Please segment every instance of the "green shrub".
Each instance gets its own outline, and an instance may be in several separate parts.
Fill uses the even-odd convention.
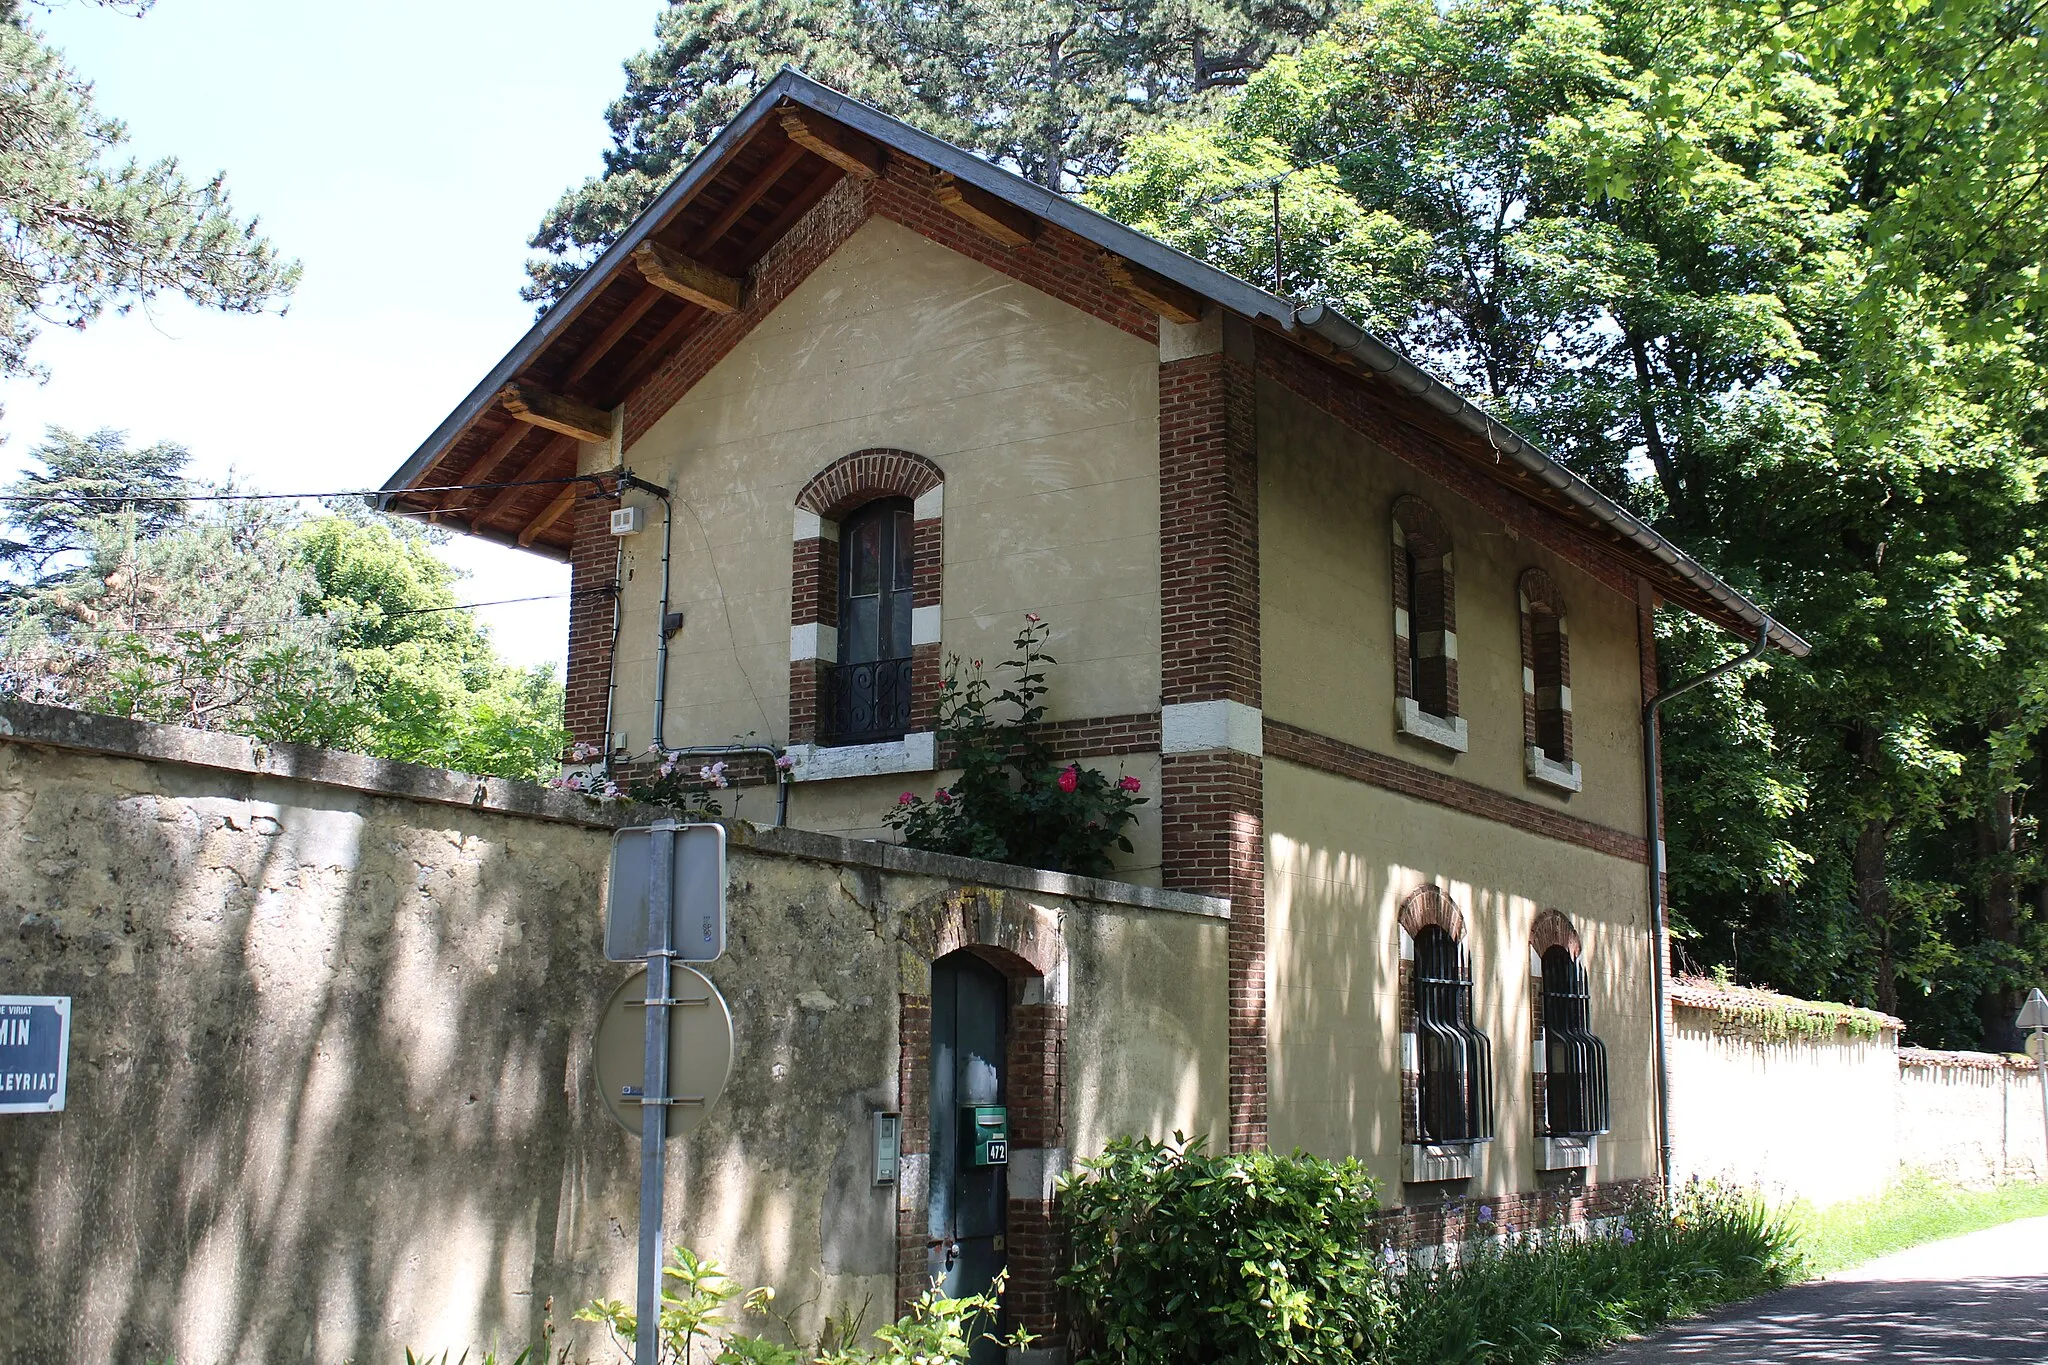
[[[1668,1211],[1657,1199],[1642,1199],[1611,1225],[1591,1234],[1567,1229],[1510,1230],[1485,1224],[1483,1234],[1431,1267],[1393,1264],[1384,1279],[1392,1306],[1372,1359],[1388,1365],[1525,1365],[1562,1359],[1695,1312],[1780,1287],[1798,1276],[1801,1269],[1790,1226],[1750,1193],[1697,1183],[1682,1190]]]
[[[1358,1163],[1259,1151],[1215,1157],[1177,1133],[1173,1145],[1123,1138],[1062,1182],[1059,1199],[1070,1248],[1069,1265],[1060,1278],[1074,1305],[1080,1362],[1162,1365],[1352,1362],[1364,1356],[1382,1300],[1379,1278],[1365,1249],[1369,1218],[1375,1209],[1373,1183]]]

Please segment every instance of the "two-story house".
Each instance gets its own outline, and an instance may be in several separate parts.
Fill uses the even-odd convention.
[[[795,826],[879,838],[898,795],[944,781],[933,718],[944,656],[997,659],[1028,612],[1053,625],[1050,736],[1065,756],[1139,778],[1149,799],[1123,877],[1229,898],[1228,1113],[1217,1142],[1362,1157],[1381,1182],[1395,1235],[1423,1244],[1443,1237],[1445,1208],[1481,1196],[1506,1220],[1596,1212],[1659,1175],[1643,710],[1657,687],[1651,613],[1663,601],[1799,654],[1804,642],[1556,462],[1331,309],[1295,306],[787,71],[770,84],[480,383],[387,483],[388,506],[573,563],[567,718],[576,738],[618,753],[765,739],[794,758],[788,819]],[[907,1059],[952,1053],[932,1008],[907,995],[900,1027]],[[900,1107],[933,1123],[905,1147],[952,1141],[937,1109],[906,1093]],[[906,1284],[929,1263],[905,1252]]]

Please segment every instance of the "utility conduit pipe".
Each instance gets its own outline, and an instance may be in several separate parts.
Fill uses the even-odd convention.
[[[1756,643],[1743,654],[1671,688],[1662,690],[1643,709],[1643,742],[1648,866],[1648,915],[1656,1022],[1655,1041],[1656,1101],[1660,1173],[1666,1205],[1673,1196],[1672,1145],[1670,1110],[1670,1006],[1667,977],[1668,931],[1665,914],[1665,855],[1661,811],[1661,764],[1658,717],[1663,705],[1763,655],[1770,643],[1775,623],[1765,614]]]

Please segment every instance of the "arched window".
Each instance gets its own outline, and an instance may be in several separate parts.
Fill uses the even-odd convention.
[[[1589,992],[1584,968],[1569,946],[1555,943],[1541,953],[1541,1008],[1543,1061],[1542,1132],[1549,1137],[1585,1139],[1608,1131],[1610,1108],[1605,1044],[1591,1030]]]
[[[1393,509],[1393,565],[1397,730],[1457,753],[1466,750],[1466,727],[1459,715],[1457,646],[1452,549],[1448,529],[1433,508],[1412,496],[1398,498]]]
[[[910,723],[912,691],[911,664],[915,548],[913,503],[907,498],[879,498],[862,506],[846,517],[841,526],[837,615],[838,652],[829,686],[823,738],[827,744],[855,744],[902,738]]]
[[[1526,770],[1531,779],[1568,791],[1580,790],[1580,773],[1572,755],[1573,743],[1568,630],[1564,605],[1553,581],[1540,568],[1525,571],[1518,587],[1522,647]]]
[[[1427,1144],[1482,1141],[1493,1136],[1493,1096],[1490,1040],[1473,1023],[1473,994],[1469,959],[1462,945],[1443,927],[1431,923],[1415,934],[1414,1018],[1417,1043],[1417,1080],[1416,1139]]]

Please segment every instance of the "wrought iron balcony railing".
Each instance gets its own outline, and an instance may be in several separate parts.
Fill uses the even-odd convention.
[[[822,728],[825,744],[848,745],[900,739],[907,731],[911,714],[912,680],[911,659],[903,658],[833,665],[827,681],[825,713]]]

